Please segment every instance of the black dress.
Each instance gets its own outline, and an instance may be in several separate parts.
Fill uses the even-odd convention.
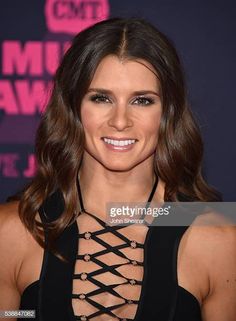
[[[21,298],[20,309],[25,310],[29,309],[37,311],[35,321],[60,321],[93,320],[93,316],[98,321],[101,314],[106,313],[111,316],[111,320],[115,320],[112,307],[106,308],[93,300],[92,295],[106,291],[116,296],[115,287],[105,286],[92,277],[97,273],[84,273],[83,278],[99,286],[99,290],[87,293],[83,298],[99,310],[87,316],[83,315],[75,316],[72,305],[72,298],[81,299],[78,294],[72,294],[73,279],[82,277],[74,274],[74,268],[76,260],[92,261],[101,266],[100,274],[109,271],[117,274],[114,263],[113,269],[99,260],[99,253],[88,255],[78,255],[78,242],[80,238],[92,238],[106,248],[102,254],[112,252],[125,257],[119,249],[127,247],[142,247],[144,252],[144,262],[132,261],[127,258],[127,268],[131,264],[138,264],[143,266],[144,270],[142,282],[127,279],[127,283],[135,282],[141,285],[141,293],[138,301],[129,300],[118,295],[124,302],[118,306],[126,304],[138,304],[137,311],[134,319],[117,318],[117,320],[150,321],[201,321],[201,312],[199,303],[195,296],[179,285],[177,279],[177,254],[179,243],[188,226],[149,226],[144,244],[129,240],[120,233],[121,226],[110,227],[92,213],[88,213],[84,208],[81,191],[78,183],[78,189],[82,210],[95,219],[102,226],[101,230],[91,233],[79,233],[76,221],[66,228],[57,240],[57,248],[61,254],[69,259],[69,263],[64,263],[49,251],[45,250],[41,270],[40,279],[30,284],[24,291]],[[64,206],[62,195],[58,189],[44,202],[39,211],[40,216],[42,221],[52,221],[59,217],[63,210]],[[113,247],[101,241],[97,235],[110,231],[123,240],[123,245]],[[157,179],[148,200],[150,202],[154,194],[157,184]]]

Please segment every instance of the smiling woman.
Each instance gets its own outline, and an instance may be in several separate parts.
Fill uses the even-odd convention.
[[[125,171],[132,170],[132,172],[143,170],[153,167],[153,155],[157,145],[158,133],[161,116],[160,84],[154,70],[150,64],[144,61],[126,59],[121,60],[116,55],[107,55],[100,63],[95,73],[87,93],[84,97],[81,104],[81,120],[84,128],[85,136],[85,149],[84,162],[93,172],[102,171],[102,176],[107,169]]]
[[[199,130],[188,105],[182,69],[177,53],[168,38],[146,20],[133,18],[113,18],[96,24],[79,33],[66,53],[56,73],[52,95],[37,132],[36,145],[37,173],[33,180],[14,201],[2,205],[0,213],[0,310],[31,309],[36,310],[36,320],[47,321],[55,320],[130,321],[234,321],[236,317],[235,249],[236,245],[235,229],[231,227],[200,226],[209,214],[199,215],[193,219],[189,218],[189,226],[159,226],[144,224],[108,225],[106,219],[107,206],[111,202],[160,203],[168,201],[221,201],[220,194],[206,183],[202,175],[203,145]]]

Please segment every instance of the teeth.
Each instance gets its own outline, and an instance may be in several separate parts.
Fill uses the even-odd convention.
[[[115,146],[124,146],[129,145],[135,143],[135,140],[115,140],[104,138],[103,139],[106,143],[111,144]]]

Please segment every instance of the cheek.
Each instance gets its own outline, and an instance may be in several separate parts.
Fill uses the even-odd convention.
[[[151,139],[156,141],[158,139],[158,135],[160,123],[160,114],[156,115],[153,115],[155,116],[151,117],[146,121],[142,123],[142,126],[143,130],[146,134],[147,139]]]
[[[82,109],[81,112],[81,120],[83,127],[85,131],[85,133],[89,134],[95,131],[99,124],[98,123],[98,117],[96,117],[96,115],[89,110],[87,109]]]

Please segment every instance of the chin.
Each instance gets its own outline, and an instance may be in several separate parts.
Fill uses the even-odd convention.
[[[119,159],[120,154],[115,157],[113,155],[109,157],[105,157],[105,155],[99,155],[99,156],[94,153],[88,153],[87,151],[87,156],[89,155],[90,158],[99,163],[105,168],[110,171],[125,172],[131,170],[135,167],[139,165],[140,163],[145,162],[145,160],[150,157],[139,158],[138,160],[137,158],[132,160],[131,157],[129,157],[125,159]]]
[[[126,164],[127,165],[122,165],[106,164],[102,164],[105,168],[111,171],[124,172],[131,170],[134,166],[129,166]]]
[[[135,167],[137,165],[136,163],[134,164],[126,161],[119,161],[113,160],[115,161],[108,161],[110,162],[104,161],[100,161],[100,164],[107,169],[111,171],[128,171]]]

